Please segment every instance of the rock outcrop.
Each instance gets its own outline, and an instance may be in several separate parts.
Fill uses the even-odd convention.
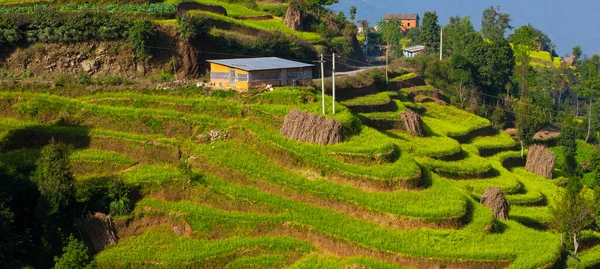
[[[93,215],[90,214],[83,220],[80,226],[93,253],[97,253],[103,250],[108,246],[115,244],[117,240],[116,233],[115,225],[109,216],[102,213],[97,213]]]
[[[299,6],[294,3],[296,1],[292,1],[288,6],[287,12],[286,12],[284,20],[284,24],[289,27],[289,28],[297,31],[301,31],[303,30],[302,15],[302,10],[297,7]]]

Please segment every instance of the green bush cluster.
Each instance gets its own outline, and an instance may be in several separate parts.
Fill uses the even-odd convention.
[[[68,3],[70,4],[56,5],[40,5],[26,6],[4,7],[0,7],[0,14],[34,14],[40,11],[51,7],[64,12],[87,11],[106,11],[112,13],[137,14],[148,15],[157,18],[170,18],[175,16],[177,6],[173,4],[156,3],[152,4],[125,4],[121,5],[115,4],[104,5],[80,3]]]
[[[134,47],[137,56],[142,59],[148,56],[150,42],[153,38],[155,31],[153,24],[147,20],[133,20],[132,18],[103,11],[87,11],[63,12],[55,8],[46,8],[29,15],[21,14],[0,14],[0,45],[16,45],[22,42],[34,43],[38,42],[49,43],[71,43],[98,40],[102,41],[126,39],[130,41]]]
[[[207,21],[205,17],[201,16],[191,16],[185,15],[187,16],[177,16],[177,24],[180,37],[185,40],[193,40],[208,32],[209,26]]]
[[[150,49],[149,46],[155,37],[156,30],[154,25],[151,21],[147,20],[139,20],[133,22],[133,25],[129,29],[127,37],[129,41],[133,46],[137,58],[142,60],[148,57],[150,53]]]

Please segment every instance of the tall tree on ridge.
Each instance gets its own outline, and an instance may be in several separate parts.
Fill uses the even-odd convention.
[[[440,42],[440,27],[438,24],[438,17],[435,11],[432,12],[426,11],[423,17],[423,21],[420,32],[420,40],[424,46],[426,46],[428,52],[432,53],[435,52],[439,52]]]
[[[354,24],[354,21],[356,18],[357,9],[356,6],[351,6],[349,13],[350,17],[350,19]]]
[[[470,39],[469,35],[476,32],[475,31],[470,19],[469,15],[462,18],[458,16],[450,18],[450,23],[444,27],[444,41],[445,55],[449,57],[455,54],[463,54],[464,56],[464,51],[469,43]]]
[[[500,6],[495,7],[491,6],[489,8],[483,11],[481,26],[482,27],[481,31],[485,39],[493,39],[491,40],[499,39],[503,39],[507,29],[511,29],[513,28],[510,24],[511,20],[509,14],[500,12]]]

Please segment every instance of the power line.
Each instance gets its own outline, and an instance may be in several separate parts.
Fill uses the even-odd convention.
[[[238,54],[227,53],[208,51],[198,51],[197,54],[208,54],[217,55],[228,56],[243,57],[248,58],[261,57],[265,57],[263,56],[256,55]],[[178,52],[178,50],[171,48],[166,47],[148,46],[144,46],[147,48],[169,50],[173,51]],[[316,60],[297,59],[291,58],[287,58],[287,60],[291,60],[305,62],[314,63],[315,61]]]

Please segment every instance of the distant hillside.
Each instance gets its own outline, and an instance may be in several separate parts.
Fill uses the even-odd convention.
[[[206,59],[244,57],[277,56],[290,59],[311,61],[316,60],[318,54],[334,52],[343,57],[339,61],[342,68],[353,64],[347,58],[365,61],[355,36],[355,26],[342,17],[333,14],[320,7],[323,11],[305,14],[307,20],[304,30],[293,30],[284,24],[284,17],[288,6],[283,3],[256,3],[252,1],[234,1],[196,0],[200,5],[179,9],[178,5],[181,1],[170,0],[148,5],[133,1],[5,1],[0,4],[0,29],[5,28],[6,36],[0,36],[0,49],[4,50],[0,63],[15,76],[27,70],[34,76],[44,76],[58,72],[75,75],[80,71],[89,72],[88,68],[73,68],[89,64],[83,61],[93,61],[95,65],[105,63],[96,60],[97,54],[76,55],[77,59],[57,50],[54,54],[52,43],[59,43],[73,48],[85,41],[88,47],[102,47],[104,42],[127,41],[132,47],[121,49],[128,50],[135,64],[112,71],[111,75],[119,75],[132,79],[139,79],[161,71],[173,73],[174,67],[179,75],[192,78],[207,73]],[[182,14],[200,18],[202,22],[196,30],[198,36],[193,40],[183,40],[180,35],[182,24],[176,18]],[[142,21],[149,21],[145,29],[132,27]],[[112,55],[117,61],[128,53],[118,53],[122,56]],[[50,58],[34,58],[23,62],[24,58],[50,56]],[[52,66],[65,61],[67,66]],[[143,32],[133,34],[134,30]],[[103,16],[98,12],[107,12]],[[50,53],[36,53],[40,51]]]

